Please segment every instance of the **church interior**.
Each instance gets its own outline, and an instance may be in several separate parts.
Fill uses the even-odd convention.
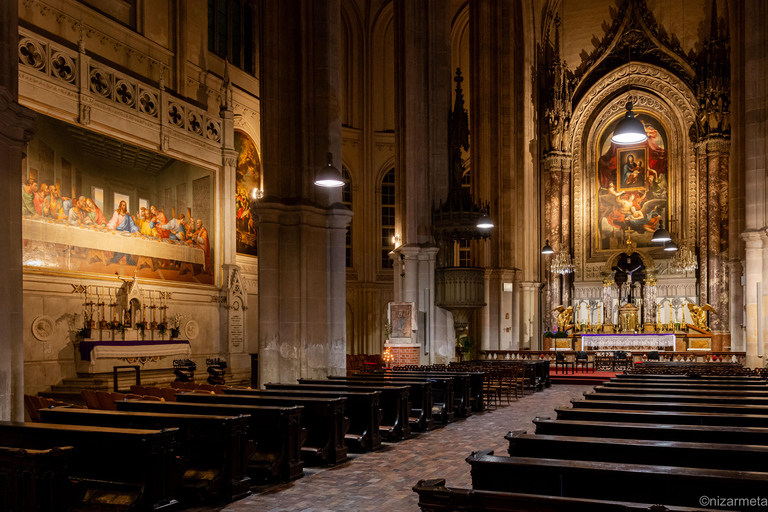
[[[0,6],[0,194],[5,228],[0,234],[0,456],[0,510],[363,510],[484,511],[743,510],[767,505],[768,401],[768,226],[768,2],[753,0],[1,0]]]

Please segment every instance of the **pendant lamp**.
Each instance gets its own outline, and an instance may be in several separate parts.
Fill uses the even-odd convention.
[[[657,230],[655,231],[651,240],[653,242],[666,242],[671,241],[671,236],[669,232],[665,229],[663,225],[663,221],[661,221]]]
[[[634,144],[643,142],[647,140],[645,129],[641,121],[635,117],[635,113],[632,111],[633,105],[631,101],[627,101],[626,106],[627,111],[623,119],[620,120],[615,127],[611,141],[617,144]]]
[[[318,173],[314,182],[316,186],[329,188],[342,187],[344,183],[341,172],[333,166],[332,153],[328,152],[327,155],[327,166],[322,168]]]
[[[554,252],[553,248],[549,245],[549,240],[546,240],[545,246],[541,249],[541,254],[549,255],[547,254],[553,254]]]
[[[484,229],[489,229],[494,227],[494,225],[490,217],[487,213],[483,213],[479,220],[477,224],[477,228]]]
[[[678,251],[678,246],[674,242],[670,240],[665,243],[664,247],[664,251],[670,252],[674,252]]]

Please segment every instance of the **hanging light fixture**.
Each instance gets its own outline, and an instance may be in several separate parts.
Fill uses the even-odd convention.
[[[314,182],[316,186],[331,188],[342,187],[344,184],[343,178],[341,172],[333,166],[333,158],[332,153],[328,152],[327,155],[327,166],[322,168],[318,173]]]
[[[541,254],[547,255],[555,253],[554,252],[553,248],[549,245],[549,240],[546,240],[545,246],[541,249]]]
[[[678,251],[678,246],[672,240],[668,240],[670,241],[665,242],[664,249],[664,251],[670,252],[674,252]]]
[[[569,253],[564,251],[560,251],[554,259],[549,270],[553,273],[563,275],[574,272],[575,268],[575,265]]]
[[[682,247],[678,252],[674,254],[670,263],[671,269],[676,272],[682,273],[696,271],[698,267],[697,259],[694,251],[690,247],[687,241],[682,241]]]
[[[671,236],[669,232],[664,228],[663,224],[663,220],[660,221],[658,229],[655,231],[651,240],[653,242],[666,242],[671,241]]]
[[[622,119],[617,123],[610,141],[616,144],[634,144],[643,142],[647,140],[647,136],[643,125],[632,110],[633,106],[631,99],[631,84],[630,82],[627,102],[625,106],[627,111]],[[628,45],[628,65],[631,65],[631,45]]]
[[[494,227],[493,221],[492,221],[488,212],[488,208],[486,207],[483,212],[479,219],[477,224],[477,228],[482,229],[489,229]]]
[[[617,144],[634,144],[643,142],[647,140],[645,129],[641,121],[635,117],[635,113],[632,111],[633,105],[629,99],[626,104],[627,111],[623,119],[618,122],[612,136],[611,141]]]

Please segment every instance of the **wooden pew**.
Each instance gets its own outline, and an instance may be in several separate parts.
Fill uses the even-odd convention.
[[[680,395],[700,395],[723,396],[732,396],[751,397],[768,399],[768,390],[752,390],[705,388],[704,389],[693,387],[665,387],[661,388],[645,387],[621,387],[615,386],[609,387],[603,385],[593,387],[596,393],[616,393],[639,394]]]
[[[455,414],[453,410],[453,380],[447,377],[431,379],[426,377],[410,376],[406,377],[378,375],[372,373],[355,375],[344,377],[328,376],[333,380],[344,380],[348,382],[365,381],[409,385],[411,388],[412,414],[417,413],[420,419],[423,415],[429,416],[430,412],[434,421],[444,424],[454,420]],[[420,397],[422,392],[430,394],[431,400]],[[417,404],[423,404],[417,410]],[[432,405],[427,408],[427,402]],[[421,418],[418,424],[421,425]]]
[[[74,451],[68,464],[67,473],[69,477],[82,483],[86,491],[75,508],[80,510],[101,504],[114,511],[133,510],[156,511],[174,509],[178,503],[175,497],[176,487],[183,473],[183,464],[174,451],[178,429],[148,430],[62,425],[38,423],[19,423],[2,421],[0,425],[0,441],[4,446],[30,449],[44,450],[63,445],[72,446]]]
[[[419,505],[423,512],[451,512],[462,510],[478,512],[655,512],[723,512],[722,509],[667,506],[660,508],[656,505],[621,501],[561,497],[519,493],[488,491],[472,489],[446,488],[444,479],[420,480],[413,489],[419,496]]]
[[[740,414],[751,414],[768,415],[768,405],[752,405],[705,403],[665,402],[645,401],[630,401],[586,400],[571,400],[572,406],[576,408],[601,409],[627,409],[647,411],[666,411],[689,412],[719,413]]]
[[[378,379],[367,380],[353,379],[348,380],[344,377],[335,377],[327,379],[298,379],[299,384],[317,384],[343,386],[367,387],[378,389],[387,386],[396,387],[405,386],[408,401],[405,405],[405,415],[406,421],[403,422],[403,435],[410,437],[412,430],[422,431],[431,430],[435,425],[435,420],[429,412],[432,408],[432,382],[383,382]]]
[[[587,437],[657,440],[733,444],[768,445],[768,428],[751,427],[667,424],[625,423],[572,420],[556,420],[535,418],[533,422],[536,426],[535,434],[550,435],[563,435]]]
[[[224,416],[114,411],[55,408],[38,410],[42,422],[64,424],[119,428],[149,429],[178,428],[179,432],[177,438],[179,453],[187,460],[187,469],[180,483],[180,490],[186,501],[202,498],[208,500],[224,499],[230,501],[238,500],[250,495],[250,479],[247,475],[247,463],[256,447],[254,441],[249,441],[247,431],[250,420],[248,415]]]
[[[329,398],[342,397],[346,398],[345,414],[349,421],[349,428],[345,436],[345,441],[350,451],[359,452],[373,451],[381,448],[381,435],[379,429],[379,424],[381,417],[380,402],[381,392],[373,390],[362,392],[352,392],[340,389],[335,391],[313,390],[306,389],[298,390],[260,390],[233,388],[226,388],[225,394],[256,396],[300,397],[314,397]]]
[[[650,394],[643,394],[640,389],[638,394],[597,392],[591,393],[585,392],[584,396],[587,401],[621,401],[625,400],[630,401],[672,402],[693,403],[734,404],[757,405],[768,406],[768,398],[753,397],[740,395],[739,396],[727,395],[716,396],[707,394],[692,395]]]
[[[476,452],[466,459],[471,466],[472,483],[473,489],[583,498],[638,502],[661,503],[678,506],[694,506],[699,504],[702,496],[715,496],[721,493],[717,490],[727,490],[729,496],[742,497],[756,497],[761,495],[768,486],[768,473],[659,466],[605,462],[577,461],[558,459],[541,459],[526,457],[498,457],[489,452]],[[725,509],[740,510],[744,508],[726,506]]]
[[[629,408],[621,409],[594,409],[559,407],[555,409],[558,419],[585,421],[662,424],[697,425],[726,426],[753,427],[768,428],[768,416],[762,415],[722,413],[694,412],[633,410]]]
[[[509,443],[508,452],[509,456],[608,462],[634,464],[641,464],[727,470],[764,472],[766,468],[766,456],[768,456],[768,446],[759,446],[713,443],[676,442],[652,440],[618,439],[604,439],[592,437],[528,434],[523,431],[509,432],[505,437]]]
[[[307,435],[305,430],[300,425],[303,407],[297,406],[286,407],[230,405],[226,404],[211,405],[191,403],[143,401],[117,401],[117,411],[136,411],[152,413],[191,414],[199,414],[224,416],[241,414],[251,416],[248,433],[249,439],[255,442],[256,448],[248,462],[248,474],[253,484],[261,484],[279,481],[289,481],[302,477],[304,464],[301,458],[301,446]]]
[[[738,383],[740,384],[725,384],[718,382],[683,382],[675,381],[655,382],[653,381],[645,382],[626,381],[621,380],[617,381],[607,381],[602,384],[604,388],[632,388],[655,389],[686,389],[709,390],[734,391],[749,391],[764,392],[768,397],[768,385],[764,384]]]
[[[533,389],[537,391],[551,386],[550,375],[550,361],[546,360],[483,360],[480,363],[491,368],[499,366],[521,365],[526,367],[526,379],[530,381]]]
[[[739,375],[696,375],[674,374],[670,375],[650,374],[634,374],[620,373],[611,378],[611,380],[646,382],[651,382],[655,381],[662,382],[672,382],[676,381],[691,382],[710,382],[733,383],[765,383],[766,381],[757,376]]]
[[[74,449],[70,446],[40,450],[0,446],[0,512],[23,511],[54,512],[66,512],[79,501],[82,491],[79,485],[68,478],[66,468],[73,455]]]
[[[403,377],[413,376],[430,377],[449,377],[453,378],[454,403],[453,408],[456,417],[465,418],[472,415],[473,407],[473,403],[482,398],[482,384],[484,380],[484,373],[480,372],[473,372],[473,374],[466,372],[439,372],[392,370],[373,373],[387,375]],[[479,384],[480,388],[476,388]]]
[[[269,383],[266,387],[270,389],[301,390],[332,390],[337,389],[347,391],[366,391],[375,390],[381,393],[380,403],[381,417],[379,424],[379,431],[382,439],[394,442],[411,437],[411,431],[408,419],[410,410],[409,393],[411,389],[407,386],[390,386],[377,383],[358,383],[351,385],[341,381],[306,379],[300,379],[298,384]]]
[[[192,393],[178,393],[176,402],[191,403],[250,405],[297,406],[304,407],[301,420],[301,426],[307,430],[307,437],[301,449],[302,459],[308,464],[316,465],[339,464],[347,460],[347,449],[344,437],[350,425],[345,416],[345,406],[346,398],[271,397],[263,396],[229,395],[225,394],[215,395]]]

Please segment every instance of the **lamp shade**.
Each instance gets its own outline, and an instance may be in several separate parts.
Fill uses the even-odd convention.
[[[672,240],[666,242],[664,247],[664,251],[671,252],[673,252],[678,251],[678,247]]]
[[[633,144],[643,142],[647,140],[644,126],[640,120],[636,118],[632,110],[633,104],[627,101],[626,107],[627,111],[624,117],[616,124],[611,141],[617,144]]]
[[[671,241],[671,236],[669,232],[665,229],[663,225],[663,220],[659,225],[658,229],[655,231],[651,240],[653,242],[666,242]]]
[[[553,248],[549,245],[549,241],[547,239],[545,245],[542,249],[541,252],[541,254],[549,255],[547,254],[553,254],[554,252]]]
[[[341,172],[333,166],[332,157],[332,153],[327,153],[328,161],[327,166],[323,167],[318,173],[314,182],[315,185],[328,188],[341,187],[345,184],[344,183]]]
[[[494,225],[490,217],[487,213],[483,213],[483,214],[478,221],[477,226],[477,228],[482,229],[489,229],[494,227]]]

